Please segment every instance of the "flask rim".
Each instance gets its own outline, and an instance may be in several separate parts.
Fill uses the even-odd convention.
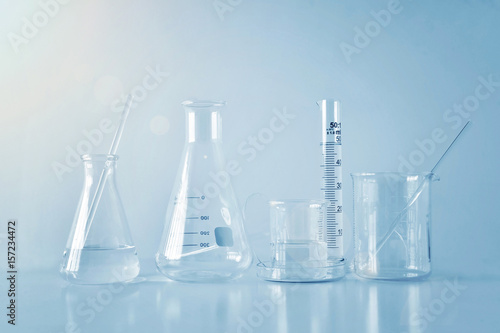
[[[180,103],[183,107],[199,109],[215,107],[224,107],[226,104],[226,102],[221,100],[187,100]]]
[[[80,156],[83,162],[84,161],[116,161],[120,158],[119,157],[118,155],[108,154],[85,154]]]

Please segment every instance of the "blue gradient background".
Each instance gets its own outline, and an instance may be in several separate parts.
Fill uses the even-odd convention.
[[[120,191],[141,261],[151,262],[159,242],[163,220],[184,143],[184,113],[179,103],[188,98],[225,99],[228,103],[223,113],[223,137],[227,160],[237,160],[244,171],[232,180],[241,205],[252,192],[280,198],[311,198],[320,196],[317,157],[319,116],[315,101],[328,97],[342,100],[345,230],[351,229],[352,206],[350,173],[361,171],[393,171],[418,148],[416,141],[430,138],[433,130],[440,127],[448,137],[415,170],[428,172],[459,130],[444,119],[444,112],[474,93],[479,77],[495,76],[500,82],[499,1],[401,1],[401,11],[348,63],[339,45],[343,42],[354,45],[355,30],[374,20],[370,12],[386,9],[388,1],[242,1],[220,18],[211,1],[70,1],[16,53],[8,39],[8,33],[20,34],[24,16],[30,19],[41,7],[37,1],[0,1],[0,102],[1,163],[0,220],[19,218],[19,260],[24,272],[57,271],[84,180],[81,164],[58,179],[52,163],[65,161],[68,146],[74,148],[85,138],[81,131],[96,129],[103,117],[118,123],[119,116],[110,104],[142,82],[150,66],[170,74],[133,109],[119,147],[118,178]],[[442,182],[434,184],[432,247],[435,274],[500,279],[498,200],[500,181],[497,170],[499,159],[500,86],[494,92],[469,116],[473,123],[437,170]],[[237,150],[240,144],[269,125],[274,109],[284,110],[297,116],[250,162]],[[108,133],[93,152],[106,153],[113,135]],[[353,245],[347,232],[345,243],[347,251]],[[168,125],[158,125],[159,119]]]

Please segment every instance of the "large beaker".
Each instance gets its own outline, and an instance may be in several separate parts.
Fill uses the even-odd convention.
[[[187,132],[185,148],[167,211],[165,225],[159,249],[156,256],[158,270],[171,279],[185,281],[206,281],[236,278],[251,265],[252,258],[243,227],[243,218],[231,185],[230,178],[238,172],[239,168],[234,161],[225,164],[222,148],[220,110],[226,102],[202,101],[187,101],[182,103],[186,113]]]
[[[70,282],[78,284],[98,284],[120,282],[131,280],[139,274],[139,262],[134,244],[133,244],[123,207],[116,186],[115,173],[118,156],[114,155],[82,155],[85,173],[84,187],[68,240],[60,270],[61,275]]]
[[[402,280],[427,277],[431,271],[430,241],[431,205],[431,183],[440,179],[434,173],[415,174],[382,172],[380,173],[359,173],[351,174],[354,188],[354,234],[355,244],[354,265],[355,273],[363,278]]]

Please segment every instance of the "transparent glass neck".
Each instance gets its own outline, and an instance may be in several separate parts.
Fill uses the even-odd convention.
[[[116,165],[118,159],[118,155],[96,154],[90,155],[84,155],[81,157],[83,161],[84,165],[85,175],[85,181],[88,183],[93,183],[96,177],[98,180],[101,175],[103,170],[106,169],[106,173],[107,181],[113,181],[115,173]]]
[[[189,143],[200,142],[212,142],[221,140],[221,123],[220,110],[225,104],[224,102],[210,101],[199,101],[195,102],[191,101],[186,101],[182,103],[186,112],[187,135],[185,140]]]

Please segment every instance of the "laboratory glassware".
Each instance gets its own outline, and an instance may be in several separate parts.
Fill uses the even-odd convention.
[[[342,191],[342,128],[340,106],[340,102],[332,99],[325,99],[317,102],[321,112],[321,140],[320,144],[322,157],[321,162],[321,169],[322,179],[321,190],[324,198],[329,204],[326,209],[326,239],[329,259],[336,260],[340,262],[344,262],[343,236],[343,214]]]
[[[77,284],[99,284],[130,281],[135,278],[139,273],[140,268],[136,250],[130,232],[122,203],[116,185],[115,173],[118,156],[109,154],[82,155],[85,174],[84,186],[67,244],[60,270],[61,275],[70,282]],[[99,200],[95,200],[99,191]]]
[[[212,281],[237,278],[250,266],[252,259],[243,226],[243,218],[231,185],[231,174],[235,174],[234,162],[225,163],[223,153],[221,135],[221,121],[220,110],[226,102],[212,101],[186,101],[182,103],[185,110],[187,129],[185,146],[174,187],[168,205],[164,229],[159,249],[156,255],[156,263],[160,272],[173,280],[188,281]]]
[[[344,277],[344,262],[337,260],[328,260],[327,239],[326,210],[328,206],[328,202],[321,200],[288,200],[286,201],[272,201],[268,202],[270,221],[270,260],[258,262],[257,275],[264,280],[291,282],[305,282],[328,281]]]
[[[364,278],[398,280],[425,278],[431,272],[430,241],[431,209],[431,183],[440,179],[433,173],[421,173],[417,174],[389,172],[379,173],[355,173],[351,174],[353,182],[354,212],[354,270],[357,275]]]
[[[386,234],[378,241],[377,249],[381,248],[396,229],[401,220],[401,216],[403,216],[411,205],[419,196],[422,192],[421,190],[426,184],[426,182],[431,180],[432,176],[440,163],[453,146],[460,136],[464,131],[470,123],[472,121],[467,121],[467,122],[453,140],[428,174],[428,177],[424,178],[414,193],[409,199],[407,204],[399,213],[394,219],[390,226],[387,230]]]

